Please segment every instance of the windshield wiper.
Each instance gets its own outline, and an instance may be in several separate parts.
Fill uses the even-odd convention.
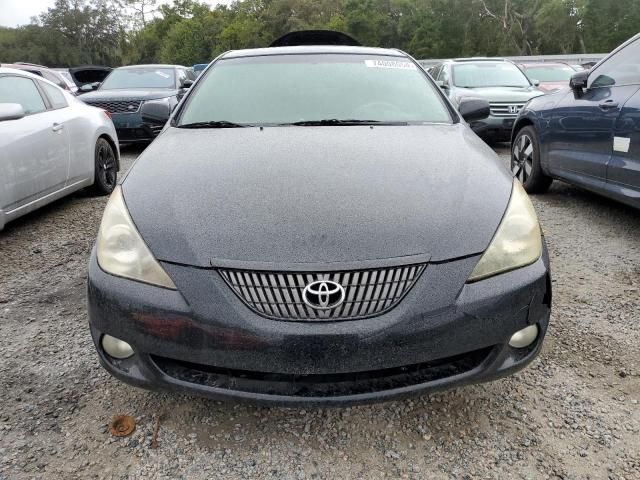
[[[308,126],[339,126],[362,125],[407,125],[407,122],[397,122],[373,120],[351,119],[321,119],[319,120],[312,120],[300,121],[282,124],[279,125]]]
[[[205,128],[242,128],[249,127],[252,125],[244,124],[240,124],[222,120],[223,121],[208,121],[189,123],[185,124],[177,125],[178,128],[188,128],[192,129]]]

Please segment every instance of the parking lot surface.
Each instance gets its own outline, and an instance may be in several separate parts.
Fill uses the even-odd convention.
[[[525,370],[507,379],[402,401],[344,409],[293,410],[216,402],[184,395],[146,392],[117,382],[99,366],[87,325],[85,299],[86,266],[106,200],[81,193],[57,202],[6,226],[0,237],[0,480],[28,478],[222,478],[229,479],[484,478],[640,479],[640,212],[556,181],[548,194],[532,197],[550,249],[554,291],[551,325],[542,354]],[[131,437],[115,438],[108,433],[107,423],[116,414],[133,415],[137,425]],[[126,171],[140,151],[125,148],[122,167]],[[496,148],[507,162],[508,148]],[[151,445],[156,425],[158,446]]]

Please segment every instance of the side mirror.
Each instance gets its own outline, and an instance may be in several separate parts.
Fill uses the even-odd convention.
[[[540,84],[541,83],[540,80],[536,79],[532,79],[531,81],[534,86],[538,87]]]
[[[172,108],[166,101],[160,101],[156,102],[152,101],[147,101],[142,104],[140,111],[142,122],[146,124],[159,125],[164,125],[168,120],[171,114]]]
[[[441,89],[445,90],[449,89],[448,85],[443,81],[441,80],[437,80],[436,83]]]
[[[589,70],[584,70],[574,73],[570,79],[569,85],[573,90],[577,91],[581,91],[587,88],[588,79],[589,75]]]
[[[189,79],[188,79],[184,81],[181,88],[185,89],[189,89],[194,83],[194,81]]]
[[[101,82],[94,82],[92,83],[86,83],[82,85],[79,87],[79,91],[83,92],[84,93],[93,91],[98,89],[101,84]]]
[[[25,112],[21,104],[14,103],[0,103],[0,122],[4,121],[17,120],[21,119],[25,116]]]
[[[490,105],[486,100],[478,98],[464,98],[459,102],[458,111],[465,121],[470,122],[486,119],[490,114]]]

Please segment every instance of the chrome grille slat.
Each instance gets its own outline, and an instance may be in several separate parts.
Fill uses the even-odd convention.
[[[490,112],[492,116],[501,117],[507,117],[516,118],[520,110],[524,107],[524,103],[495,102],[490,102]],[[517,112],[511,112],[509,108],[517,108]]]
[[[219,269],[219,273],[234,292],[246,305],[258,314],[271,318],[296,321],[321,321],[359,319],[381,314],[395,307],[414,284],[427,266],[423,264],[385,268],[354,271],[312,272],[298,273],[294,272],[254,271]],[[317,280],[330,280],[343,286],[345,290],[345,298],[342,304],[330,310],[317,310],[310,307],[303,301],[302,294],[306,285]]]
[[[86,100],[85,103],[92,106],[106,110],[111,113],[121,114],[124,113],[136,113],[139,111],[142,101],[138,100],[120,100],[108,101]]]

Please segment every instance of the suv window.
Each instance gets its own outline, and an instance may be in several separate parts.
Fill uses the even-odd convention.
[[[593,71],[589,78],[589,88],[594,88],[636,84],[640,84],[640,40],[636,40],[606,60],[603,64]]]
[[[60,89],[44,82],[39,82],[41,86],[44,90],[51,103],[52,109],[57,109],[64,108],[68,106],[67,100],[66,100],[64,95]]]
[[[436,80],[437,80],[440,72],[443,67],[442,65],[436,65],[430,69],[430,73],[433,79]]]
[[[187,75],[184,69],[179,69],[177,70],[178,74],[178,87],[182,87],[187,78]]]
[[[446,66],[443,66],[442,70],[440,71],[439,76],[437,80],[442,81],[443,81],[445,85],[448,85],[449,83],[449,77],[448,70]]]
[[[532,86],[525,74],[514,64],[504,61],[479,61],[477,62],[462,62],[454,64],[452,68],[453,83],[456,87],[463,88],[504,87],[515,87],[526,88]]]
[[[42,76],[46,79],[62,88],[66,88],[66,85],[62,78],[51,72],[44,70],[42,72]]]
[[[33,80],[28,78],[16,76],[4,76],[0,78],[0,103],[17,103],[21,105],[27,115],[39,113],[46,110],[45,103]]]

